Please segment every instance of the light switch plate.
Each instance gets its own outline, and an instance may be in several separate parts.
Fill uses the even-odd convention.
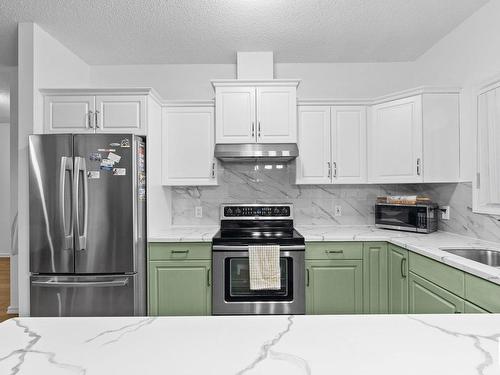
[[[202,218],[203,215],[202,206],[196,206],[195,209],[195,217],[198,218]]]
[[[440,207],[441,211],[441,219],[444,220],[449,220],[450,218],[450,206],[442,206]]]

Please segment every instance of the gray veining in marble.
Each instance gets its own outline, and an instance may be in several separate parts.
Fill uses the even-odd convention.
[[[149,325],[154,322],[156,318],[152,317],[153,318],[147,318],[131,324],[128,324],[119,328],[111,330],[107,330],[102,332],[95,336],[85,341],[85,343],[89,343],[98,339],[102,337],[119,333],[117,337],[103,343],[102,346],[109,345],[109,344],[117,342],[129,333],[134,332],[140,329],[145,326]]]
[[[264,165],[232,163],[223,163],[219,169],[218,176],[219,186],[195,187],[172,187],[172,226],[202,226],[219,225],[219,206],[224,203],[294,203],[296,225],[372,225],[374,221],[374,203],[377,196],[392,194],[418,194],[430,196],[440,205],[449,205],[451,209],[451,220],[440,220],[440,229],[446,231],[485,240],[500,242],[500,221],[495,216],[472,213],[472,183],[425,184],[349,185],[295,185],[295,164],[284,165],[282,169],[266,169]],[[194,212],[196,206],[203,206],[203,218],[195,218]],[[335,205],[342,205],[342,216],[334,216]]]
[[[473,340],[473,345],[481,354],[485,360],[476,366],[478,375],[484,375],[484,371],[489,367],[493,365],[493,354],[485,348],[483,346],[481,340],[489,340],[494,342],[498,344],[500,337],[500,333],[487,336],[469,333],[463,333],[447,329],[424,321],[413,316],[409,316],[408,318],[423,324],[428,327],[433,328],[443,333],[450,335],[454,337],[464,337]]]

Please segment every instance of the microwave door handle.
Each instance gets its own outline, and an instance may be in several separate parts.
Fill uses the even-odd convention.
[[[69,219],[70,221],[69,225],[66,225],[66,190],[65,192],[66,184],[66,172],[69,172],[71,181],[73,174],[73,158],[64,156],[61,159],[60,171],[59,180],[59,213],[61,222],[63,238],[63,243],[64,249],[71,249],[73,246],[74,229],[73,228],[73,216],[71,212]],[[72,209],[72,205],[73,203],[71,199],[70,211]],[[69,228],[69,234],[68,231],[68,226]]]

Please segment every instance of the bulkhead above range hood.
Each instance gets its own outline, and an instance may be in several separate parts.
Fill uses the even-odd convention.
[[[248,143],[244,144],[215,144],[215,157],[222,161],[231,162],[261,162],[284,163],[291,161],[298,156],[298,149],[297,144],[293,143],[263,144],[259,143]]]

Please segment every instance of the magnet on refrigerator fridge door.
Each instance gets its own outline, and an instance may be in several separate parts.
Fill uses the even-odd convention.
[[[114,176],[125,176],[126,174],[126,169],[124,168],[113,168],[113,172],[112,170]]]
[[[113,153],[114,152],[110,152],[108,155],[107,159],[111,160],[113,163],[117,163],[118,164],[120,162],[121,158],[122,157],[118,155]]]
[[[100,177],[100,171],[88,171],[87,174],[88,179],[99,179]]]
[[[121,140],[120,144],[122,148],[129,148],[130,146],[130,142],[128,138],[126,138]]]
[[[121,143],[117,142],[113,142],[109,144],[109,146],[114,147],[120,147],[121,145]]]
[[[89,160],[91,161],[100,162],[102,160],[102,156],[101,153],[97,152],[93,152],[89,154]]]
[[[96,151],[103,152],[115,152],[116,150],[117,149],[105,148],[101,148]]]

